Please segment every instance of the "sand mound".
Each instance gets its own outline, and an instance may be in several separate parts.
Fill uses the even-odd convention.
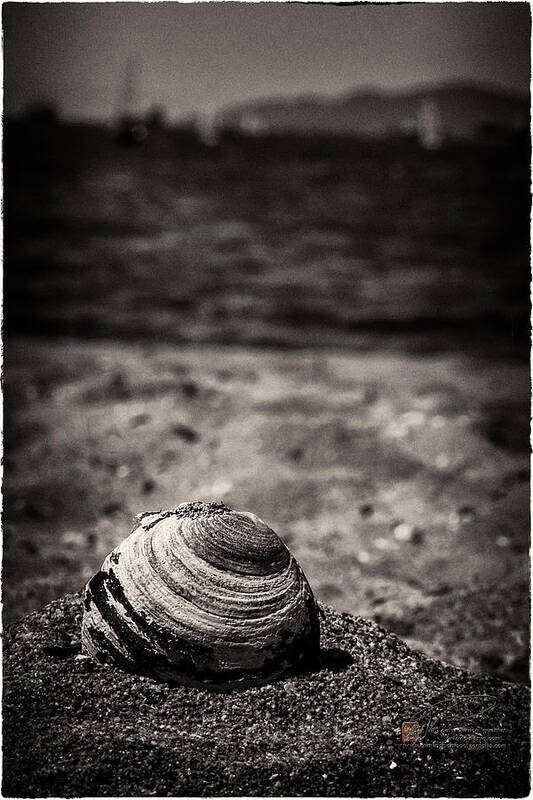
[[[528,691],[523,687],[463,671],[423,656],[374,623],[322,607],[322,664],[314,672],[243,691],[219,693],[168,685],[96,664],[79,653],[81,599],[71,594],[14,623],[6,634],[4,686],[4,796],[33,796],[298,795],[369,796],[375,795],[522,796],[528,793]]]

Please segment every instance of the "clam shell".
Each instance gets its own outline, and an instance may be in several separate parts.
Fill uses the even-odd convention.
[[[319,650],[319,626],[317,609],[312,592],[300,567],[276,533],[252,513],[232,511],[222,503],[184,503],[173,511],[140,513],[132,533],[106,557],[99,572],[88,583],[85,590],[85,609],[82,630],[83,651],[95,658],[127,670],[195,686],[222,688],[258,684],[304,667],[314,660]]]

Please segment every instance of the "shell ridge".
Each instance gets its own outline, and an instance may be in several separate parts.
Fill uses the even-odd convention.
[[[263,582],[273,581],[294,571],[295,567],[295,560],[291,554],[285,566],[276,573],[271,573],[267,575],[244,575],[238,571],[232,579],[235,583],[239,583],[243,589],[247,584],[251,586],[252,592],[257,585]],[[176,556],[188,571],[191,571],[185,563],[185,558],[192,558],[196,563],[197,567],[201,562],[207,566],[206,574],[210,573],[214,575],[225,576],[227,571],[221,566],[214,564],[202,555],[191,548],[184,542],[180,542],[187,552],[183,553],[177,550]],[[152,547],[153,557],[156,558],[156,554]]]
[[[152,569],[152,574],[156,582],[160,582],[172,592],[195,606],[202,612],[210,613],[224,618],[223,610],[219,614],[212,608],[198,603],[197,592],[192,589],[190,583],[194,584],[194,570],[186,563],[192,561],[195,571],[202,576],[202,589],[211,588],[220,597],[236,603],[239,597],[243,597],[242,591],[244,580],[235,586],[223,586],[225,572],[186,547],[187,553],[175,553],[174,556],[179,563],[180,569],[190,577],[189,586],[183,586],[173,578],[171,569],[160,570],[161,562],[154,550],[154,538],[147,537],[146,544],[148,555],[148,562]],[[253,608],[268,604],[268,609],[275,609],[284,599],[286,603],[296,595],[301,588],[301,583],[298,579],[298,573],[295,567],[296,562],[291,555],[288,565],[275,576],[255,576],[248,593],[257,596],[257,602]],[[267,610],[265,614],[253,617],[256,620],[269,615],[272,610]],[[201,568],[204,563],[207,569]],[[288,577],[292,578],[289,584]]]
[[[203,622],[208,624],[210,617],[214,617],[213,624],[209,627],[216,628],[216,620],[223,621],[225,625],[238,629],[240,621],[238,616],[232,617],[230,621],[222,612],[218,613],[213,609],[206,609],[196,603],[189,597],[178,591],[180,587],[176,587],[174,594],[178,594],[184,605],[185,603],[184,613],[177,618],[173,610],[165,612],[170,624],[193,629],[195,620]],[[268,610],[263,614],[254,618],[254,624],[258,626],[278,617],[284,618],[292,606],[297,604],[298,596],[302,588],[302,584],[298,571],[294,575],[294,592],[290,602],[278,609]],[[137,600],[142,602],[144,613],[149,613],[150,609],[154,607],[151,601],[150,587],[153,593],[153,586],[162,583],[162,579],[156,564],[149,564],[151,572],[151,579],[148,591],[145,586],[136,583]],[[152,545],[152,536],[142,536],[142,544],[148,553]],[[127,598],[129,593],[126,587],[122,585],[122,590]],[[291,555],[292,565],[297,563]],[[274,600],[283,595],[274,595]],[[124,560],[120,565],[125,568]]]
[[[185,642],[174,634],[168,633],[154,620],[147,619],[143,613],[135,610],[125,594],[124,589],[111,569],[106,575],[105,589],[113,600],[124,608],[126,612],[127,621],[123,620],[117,612],[113,604],[103,599],[104,610],[98,603],[97,607],[103,620],[119,640],[121,639],[131,662],[148,663],[150,659],[150,654],[153,650],[157,650],[157,656],[172,664],[166,657],[169,647],[173,645],[177,649],[184,649]],[[194,647],[187,647],[189,657],[193,657]],[[204,659],[210,648],[204,648]]]
[[[217,620],[223,621],[225,625],[233,630],[238,630],[247,622],[235,614],[229,620],[222,610],[219,614],[212,608],[205,608],[195,602],[190,595],[186,596],[177,585],[172,593],[179,596],[184,607],[178,618],[174,608],[167,610],[161,604],[157,608],[159,617],[164,613],[168,624],[174,628],[194,630],[194,625],[200,622],[214,630],[218,629]],[[137,582],[133,587],[134,591],[130,593],[122,582],[122,591],[126,597],[130,595],[129,605],[131,605],[132,594],[141,602],[144,614],[148,614],[155,608],[151,598],[155,593],[159,597],[163,582],[158,566],[152,559],[154,537],[152,533],[148,536],[136,531],[127,538],[132,540],[142,548],[147,558],[145,563],[150,569],[150,579],[142,583]],[[275,607],[274,600],[286,598],[287,592],[280,592],[272,597],[274,608],[267,608],[265,612],[253,618],[253,622],[256,628],[264,625],[277,618],[283,619],[297,603],[302,587],[300,576],[301,571],[293,568],[298,564],[291,554],[289,562],[280,578],[292,572],[294,589],[288,602],[279,608]],[[128,564],[122,558],[121,569],[127,571]],[[163,621],[158,618],[153,620],[158,626]],[[211,573],[214,568],[209,562],[206,562]],[[215,618],[209,626],[209,617]],[[199,559],[196,553],[192,553],[193,557]],[[160,591],[154,592],[154,585]]]
[[[172,593],[179,596],[185,606],[178,619],[173,608],[165,614],[171,625],[194,630],[194,623],[199,621],[208,624],[210,616],[215,618],[210,628],[217,628],[216,619],[224,622],[225,626],[238,630],[246,625],[246,620],[236,615],[229,620],[223,613],[217,613],[213,608],[207,609],[199,605],[190,597],[177,590],[181,587],[177,587]],[[265,613],[253,618],[255,626],[263,625],[279,617],[283,619],[293,606],[297,604],[298,596],[303,584],[300,578],[300,573],[296,572],[293,576],[295,580],[293,597],[285,605],[280,608],[267,609]],[[153,534],[146,536],[141,533],[134,532],[129,538],[134,537],[135,541],[144,549],[148,557],[146,563],[150,568],[152,579],[148,585],[153,590],[153,586],[162,583],[162,579],[156,563],[150,563],[150,555],[153,551]],[[113,576],[109,586],[117,588],[113,593],[115,601],[121,603],[130,616],[133,609],[132,602],[133,597],[128,598],[129,592],[114,570],[109,565],[109,570]],[[150,593],[146,591],[146,585],[138,583],[134,585],[136,601],[141,601],[144,614],[149,614],[150,610],[154,608]],[[286,572],[297,563],[291,555]],[[153,618],[152,623],[159,626],[161,621]],[[272,599],[283,598],[285,593],[280,593]],[[127,564],[122,560],[121,565],[122,569],[127,569]],[[162,605],[157,610],[166,611]],[[208,561],[208,566],[212,568]]]
[[[179,618],[173,613],[168,613],[169,619],[174,623],[178,623],[185,627],[188,621],[191,627],[194,619],[205,620],[211,617],[224,621],[225,625],[228,625],[228,618],[222,612],[218,613],[213,609],[206,609],[199,605],[190,597],[178,591],[172,593],[179,598],[185,606],[184,612]],[[277,609],[253,618],[254,623],[258,624],[262,621],[272,620],[276,615],[282,616],[286,614],[287,605],[283,608]],[[146,609],[150,608],[150,594],[142,591],[137,586],[138,594],[138,600],[144,600]],[[237,627],[240,619],[236,616],[231,618],[231,623]],[[246,623],[246,619],[244,619],[242,624]]]
[[[207,568],[203,574],[204,579],[210,574],[222,577],[226,576],[227,570],[217,564],[213,564],[210,560],[190,546],[190,543],[185,539],[173,538],[177,545],[175,552],[170,554],[169,558],[176,557],[184,566],[184,568],[191,572],[186,563],[187,559],[194,559],[196,568],[203,562]],[[249,583],[251,591],[257,590],[261,582],[265,582],[279,580],[281,576],[286,576],[294,570],[296,562],[287,549],[288,556],[287,563],[275,572],[265,575],[244,575],[240,572],[235,572],[234,582],[240,584],[240,588],[245,588]],[[152,559],[157,559],[157,555],[153,546],[153,536],[150,541],[152,542],[152,552],[149,557]],[[222,586],[222,581],[218,582]]]
[[[201,556],[207,551],[209,555],[205,560],[212,564],[241,574],[244,570],[248,574],[268,574],[289,560],[290,553],[276,534],[263,523],[264,529],[260,535],[250,519],[245,517],[245,528],[243,532],[243,516],[239,516],[237,522],[228,515],[224,515],[219,518],[212,518],[199,528],[196,520],[184,520],[182,531],[183,539],[192,551]],[[265,544],[265,539],[269,539],[272,543],[269,549]],[[268,553],[271,562],[266,563],[265,557]],[[277,546],[273,549],[272,541]],[[254,548],[249,547],[253,544]]]

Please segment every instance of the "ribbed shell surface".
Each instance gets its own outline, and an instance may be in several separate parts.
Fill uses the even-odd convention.
[[[319,628],[317,611],[311,590],[299,565],[274,531],[252,513],[232,511],[222,504],[187,503],[172,511],[140,514],[131,535],[106,557],[101,569],[86,586],[82,641],[85,652],[100,660],[127,669],[191,685],[224,688],[260,683],[306,665],[319,651]]]

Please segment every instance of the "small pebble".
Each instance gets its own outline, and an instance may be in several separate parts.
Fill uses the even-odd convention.
[[[408,426],[399,421],[393,420],[387,427],[386,431],[387,435],[393,438],[403,438],[407,434],[409,430]]]
[[[130,419],[129,424],[130,427],[133,428],[139,427],[148,423],[151,419],[149,415],[145,413],[141,413],[134,416]]]
[[[422,544],[424,540],[425,535],[423,531],[422,530],[417,528],[414,533],[411,541],[412,541],[413,544],[418,545]]]
[[[458,513],[460,517],[464,522],[469,521],[474,518],[476,513],[476,509],[472,506],[468,505],[464,505],[458,509]]]
[[[68,546],[77,547],[85,545],[86,541],[85,536],[81,533],[77,531],[65,531],[61,536],[61,540],[64,545]]]
[[[393,534],[396,539],[401,542],[407,542],[412,541],[414,535],[416,530],[414,526],[408,523],[404,522],[394,526]]]
[[[484,479],[488,475],[486,468],[482,467],[468,467],[463,473],[466,480],[473,481],[479,481]]]
[[[374,546],[380,551],[384,551],[397,550],[399,546],[394,542],[388,539],[383,537],[379,537],[373,541]]]
[[[508,547],[511,541],[509,537],[505,536],[499,536],[496,541],[497,546],[501,548],[505,548]]]
[[[408,411],[402,415],[402,420],[406,425],[411,426],[418,426],[423,425],[426,419],[426,415],[421,411]]]
[[[187,442],[191,443],[195,441],[199,438],[197,432],[191,428],[187,426],[182,424],[178,424],[173,427],[173,433],[178,437]]]
[[[391,761],[390,766],[389,764],[389,769],[395,769],[397,767],[397,763],[395,761]]]
[[[186,397],[191,398],[196,397],[198,393],[198,386],[194,382],[190,381],[191,382],[183,382],[181,385],[181,389],[183,393]]]
[[[457,531],[461,524],[461,518],[459,514],[455,511],[449,513],[448,520],[448,524],[451,530]]]

